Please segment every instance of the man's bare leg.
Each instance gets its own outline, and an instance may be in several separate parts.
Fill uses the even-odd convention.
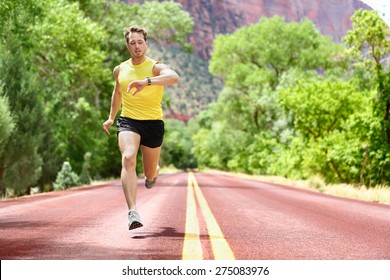
[[[151,181],[157,177],[158,173],[159,166],[158,165],[160,157],[161,150],[161,146],[156,148],[150,148],[142,145],[141,147],[142,151],[142,155],[144,172],[146,178]]]
[[[122,156],[122,163],[121,178],[122,186],[124,193],[128,209],[136,211],[137,180],[136,167],[137,159],[137,155],[140,144],[140,135],[136,133],[129,131],[124,131],[119,133],[119,145]]]

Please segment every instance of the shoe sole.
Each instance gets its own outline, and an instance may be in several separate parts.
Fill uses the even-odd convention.
[[[152,184],[148,185],[145,184],[145,187],[148,189],[154,188],[152,187],[156,184],[157,178],[155,178],[155,180]]]
[[[153,185],[145,186],[148,190],[149,189],[153,188],[153,187],[155,183],[151,184]]]
[[[142,223],[138,222],[134,222],[130,225],[129,230],[131,230],[142,227],[144,225]]]

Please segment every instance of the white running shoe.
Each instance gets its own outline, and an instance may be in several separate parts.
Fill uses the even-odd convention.
[[[129,220],[128,224],[129,230],[132,230],[143,226],[143,225],[140,221],[140,217],[138,213],[139,212],[133,211],[132,210],[128,212],[128,220]]]

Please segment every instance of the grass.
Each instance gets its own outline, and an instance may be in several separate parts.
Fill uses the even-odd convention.
[[[363,186],[361,187],[356,187],[349,185],[328,185],[325,189],[324,193],[344,197],[353,198],[355,199],[379,203],[390,204],[390,188],[388,187],[380,186],[372,188],[367,188]]]
[[[364,186],[358,187],[352,185],[342,184],[334,184],[328,185],[318,176],[313,177],[308,180],[294,180],[276,176],[270,176],[250,175],[239,173],[226,172],[213,170],[207,170],[204,172],[216,172],[247,179],[253,179],[261,181],[296,187],[315,191],[335,196],[348,198],[377,203],[390,204],[390,187],[382,186],[372,187],[368,188]]]

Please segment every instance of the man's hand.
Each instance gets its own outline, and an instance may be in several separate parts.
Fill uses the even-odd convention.
[[[109,127],[115,122],[111,119],[109,119],[103,123],[103,128],[105,132],[108,136],[110,136]]]
[[[146,86],[147,86],[147,81],[145,80],[137,80],[130,82],[127,89],[127,93],[129,93],[134,87],[135,89],[135,91],[131,94],[133,95],[137,94],[139,92]]]

